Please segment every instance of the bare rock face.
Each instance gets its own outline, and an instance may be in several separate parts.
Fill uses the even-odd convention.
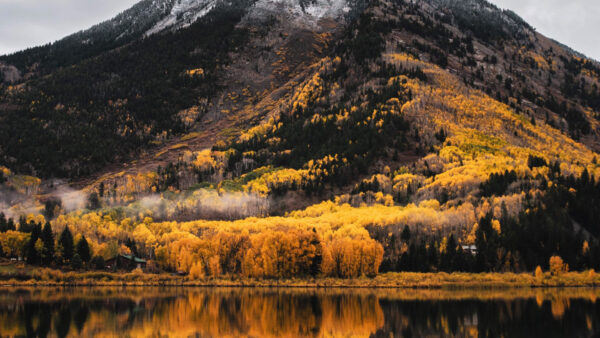
[[[11,65],[7,65],[0,63],[0,77],[4,83],[13,83],[19,81],[22,77],[20,71],[15,67]]]
[[[244,5],[249,7],[246,17],[246,21],[262,21],[273,16],[281,18],[284,17],[288,23],[296,26],[316,30],[319,26],[319,22],[324,19],[329,19],[338,20],[344,17],[350,10],[350,3],[346,0],[259,0],[255,2],[249,1]],[[222,4],[227,5],[226,1],[220,0],[176,0],[171,3],[171,8],[169,13],[149,29],[145,34],[147,36],[167,30],[174,30],[184,28],[189,26],[199,19],[205,16],[218,6]]]
[[[285,17],[289,24],[313,30],[319,29],[321,20],[329,19],[338,20],[342,19],[350,10],[349,3],[345,0],[316,0],[312,1],[294,0],[258,0],[250,10],[247,16],[248,20],[258,20],[272,16]]]

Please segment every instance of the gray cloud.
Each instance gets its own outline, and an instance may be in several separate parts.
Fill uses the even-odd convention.
[[[541,33],[562,43],[596,60],[600,60],[600,39],[598,35],[600,31],[600,1],[595,0],[490,0],[499,7],[511,9],[518,14]]]
[[[0,55],[50,42],[110,18],[133,5],[138,0],[0,0]],[[600,60],[600,42],[597,35],[600,30],[600,0],[490,0],[500,7],[512,9],[520,15],[540,32],[565,44],[595,59]]]

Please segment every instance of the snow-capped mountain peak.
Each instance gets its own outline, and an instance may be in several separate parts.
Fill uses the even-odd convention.
[[[176,29],[183,28],[188,26],[211,11],[216,5],[218,0],[177,0],[174,4],[169,14],[157,23],[150,29],[146,33],[147,36],[157,33],[166,29]]]
[[[282,15],[286,17],[293,23],[305,25],[314,25],[321,19],[328,18],[335,19],[340,17],[347,13],[350,9],[348,0],[257,0],[248,10],[247,17],[254,19],[258,19],[273,15],[279,16]],[[144,34],[148,36],[168,29],[173,30],[187,27],[213,10],[223,0],[174,0],[170,12]]]

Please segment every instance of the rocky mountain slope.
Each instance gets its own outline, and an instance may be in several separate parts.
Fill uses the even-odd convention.
[[[47,209],[40,202],[63,196],[32,176],[65,179],[92,199],[57,209],[59,214],[86,207],[98,211],[58,216],[57,226],[71,225],[102,243],[110,229],[119,229],[119,238],[127,238],[135,228],[148,256],[156,255],[156,246],[175,251],[163,227],[201,237],[220,229],[234,233],[240,227],[252,232],[310,227],[333,244],[336,238],[373,239],[382,246],[384,269],[428,266],[443,269],[436,252],[445,252],[449,242],[478,245],[478,262],[449,263],[454,269],[503,270],[531,269],[558,253],[574,267],[595,266],[589,259],[598,248],[600,202],[599,167],[597,160],[600,65],[545,37],[512,12],[501,10],[483,0],[369,1],[183,1],[142,2],[116,19],[78,35],[88,37],[67,43],[72,37],[48,46],[0,58],[1,63],[24,76],[0,87],[0,162],[4,167],[4,185],[21,195],[5,202],[11,214]],[[98,29],[102,45],[85,43]],[[37,197],[24,208],[22,195]],[[136,22],[128,31],[115,23]],[[189,223],[152,223],[156,221],[194,221]],[[135,226],[121,224],[125,217]],[[145,13],[138,19],[134,8]]]

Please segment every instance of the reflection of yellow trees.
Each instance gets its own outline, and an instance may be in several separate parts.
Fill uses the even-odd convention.
[[[195,335],[221,337],[325,337],[340,336],[369,337],[385,324],[383,313],[376,296],[334,295],[295,294],[272,292],[219,292],[204,291],[191,292],[183,298],[179,298],[171,302],[158,303],[153,316],[146,320],[134,321],[130,328],[122,333],[133,336],[154,336],[158,333],[174,337]],[[91,329],[103,330],[102,322],[109,323],[108,327],[128,327],[124,322],[129,317],[125,315],[113,315],[104,312],[97,316],[91,317],[82,334],[95,332]]]
[[[329,289],[238,289],[208,288],[190,289],[170,288],[81,288],[70,290],[63,290],[51,288],[21,288],[19,292],[14,289],[3,289],[0,295],[0,331],[3,336],[25,336],[26,332],[24,325],[24,303],[42,303],[48,305],[39,308],[50,312],[50,336],[54,335],[61,316],[71,318],[66,328],[70,335],[108,337],[117,336],[156,336],[179,337],[193,336],[236,337],[335,337],[343,336],[368,337],[389,325],[397,329],[413,327],[418,320],[405,311],[384,314],[382,302],[392,303],[419,301],[423,302],[498,301],[506,303],[531,300],[538,303],[551,302],[549,312],[557,319],[563,318],[573,300],[593,302],[600,291],[593,289],[555,289],[467,290]],[[442,312],[428,316],[422,328],[432,330],[427,332],[450,333],[449,324],[450,313]],[[463,336],[477,336],[476,324],[470,321],[473,312],[469,311],[458,325],[457,332]],[[89,314],[80,329],[74,319],[80,305],[89,310]],[[38,328],[43,314],[30,307],[28,315],[34,329]],[[518,320],[523,314],[514,311],[507,320]],[[586,318],[585,322],[591,330],[596,319]],[[58,310],[66,310],[72,314],[66,316]],[[542,307],[538,311],[549,311]]]
[[[380,306],[378,297],[371,295],[363,295],[357,296],[342,295],[337,297],[326,297],[323,301],[323,323],[321,332],[322,336],[333,337],[344,336],[367,337],[372,335],[376,330],[384,325],[384,316]]]
[[[570,303],[568,299],[562,298],[558,298],[551,301],[551,310],[553,317],[559,319],[563,317],[566,309],[570,308]]]
[[[110,307],[93,307],[80,333],[72,323],[69,329],[71,335],[106,337],[111,336],[162,336],[177,337],[197,335],[219,337],[318,337],[344,336],[369,337],[384,325],[384,316],[377,297],[373,295],[335,294],[316,294],[312,292],[281,292],[204,290],[187,292],[173,299],[169,291],[164,299],[152,292],[147,293],[143,302],[137,304],[137,311],[115,311]],[[3,336],[25,336],[25,329],[14,312],[0,311],[0,330]],[[59,315],[57,310],[51,323],[55,331]],[[32,318],[35,329],[38,318]],[[122,302],[127,301],[119,296],[116,300]],[[134,306],[135,303],[128,302],[127,306]],[[116,299],[104,298],[110,302]],[[78,297],[77,301],[87,299]],[[134,315],[141,311],[141,315]]]

